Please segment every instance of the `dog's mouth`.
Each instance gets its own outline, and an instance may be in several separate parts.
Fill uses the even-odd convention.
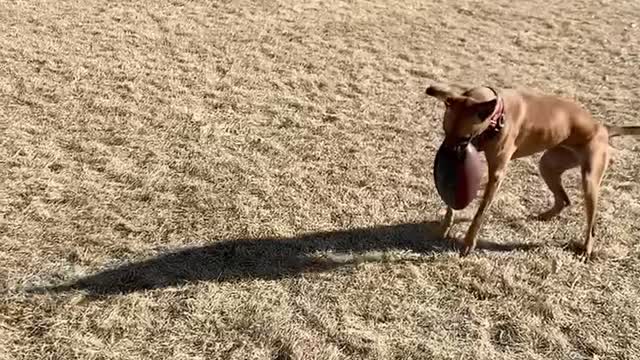
[[[451,138],[449,137],[445,138],[445,147],[457,155],[458,159],[462,157],[466,154],[466,150],[468,146],[471,142],[473,138],[470,134],[466,136]]]
[[[466,136],[445,137],[444,141],[446,146],[449,147],[454,147],[459,145],[463,145],[465,146],[471,142],[474,137],[475,136],[469,135],[464,135]]]

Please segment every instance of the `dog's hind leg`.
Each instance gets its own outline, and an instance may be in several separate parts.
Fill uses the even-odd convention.
[[[550,149],[545,152],[541,158],[539,165],[539,169],[541,176],[554,196],[554,205],[549,209],[536,217],[540,220],[548,220],[556,216],[566,207],[570,205],[570,200],[562,184],[562,178],[563,173],[570,169],[577,167],[580,163],[578,156],[570,149],[559,146]]]
[[[594,224],[595,220],[599,194],[601,183],[608,166],[609,160],[608,146],[606,141],[599,141],[599,136],[596,136],[591,143],[587,146],[588,152],[583,164],[582,165],[582,180],[585,204],[586,222],[585,240],[584,244],[583,253],[585,261],[589,259],[593,250]]]

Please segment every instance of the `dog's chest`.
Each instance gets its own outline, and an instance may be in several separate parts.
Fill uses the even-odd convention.
[[[526,157],[556,146],[560,144],[565,137],[560,134],[555,134],[547,129],[532,127],[528,127],[526,131],[520,131],[519,135],[516,137],[515,142],[516,150],[512,158]]]

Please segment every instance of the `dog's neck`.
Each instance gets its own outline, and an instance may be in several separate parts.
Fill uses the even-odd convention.
[[[502,129],[504,125],[504,102],[503,98],[499,95],[495,89],[489,87],[489,89],[495,93],[497,101],[496,102],[496,106],[493,112],[487,120],[489,123],[488,127],[481,133],[472,140],[473,145],[480,151],[482,151],[486,142],[492,139],[499,134]]]
[[[497,93],[497,91],[492,88],[490,88],[495,94],[497,99],[496,106],[493,113],[490,116],[488,120],[489,122],[489,126],[488,130],[493,128],[499,130],[503,127],[504,115],[504,101],[502,97]]]

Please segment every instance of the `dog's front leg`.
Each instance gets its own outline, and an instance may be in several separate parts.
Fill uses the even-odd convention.
[[[486,210],[489,208],[503,180],[506,170],[506,165],[510,156],[510,155],[499,161],[497,165],[493,166],[489,165],[489,176],[487,185],[484,192],[482,200],[478,209],[466,234],[464,241],[464,247],[461,252],[461,256],[465,256],[475,249],[477,242],[477,235],[480,229],[484,219]]]
[[[440,224],[440,233],[443,238],[447,238],[449,236],[449,232],[453,224],[454,220],[454,211],[451,207],[447,207],[446,213],[441,223]]]

